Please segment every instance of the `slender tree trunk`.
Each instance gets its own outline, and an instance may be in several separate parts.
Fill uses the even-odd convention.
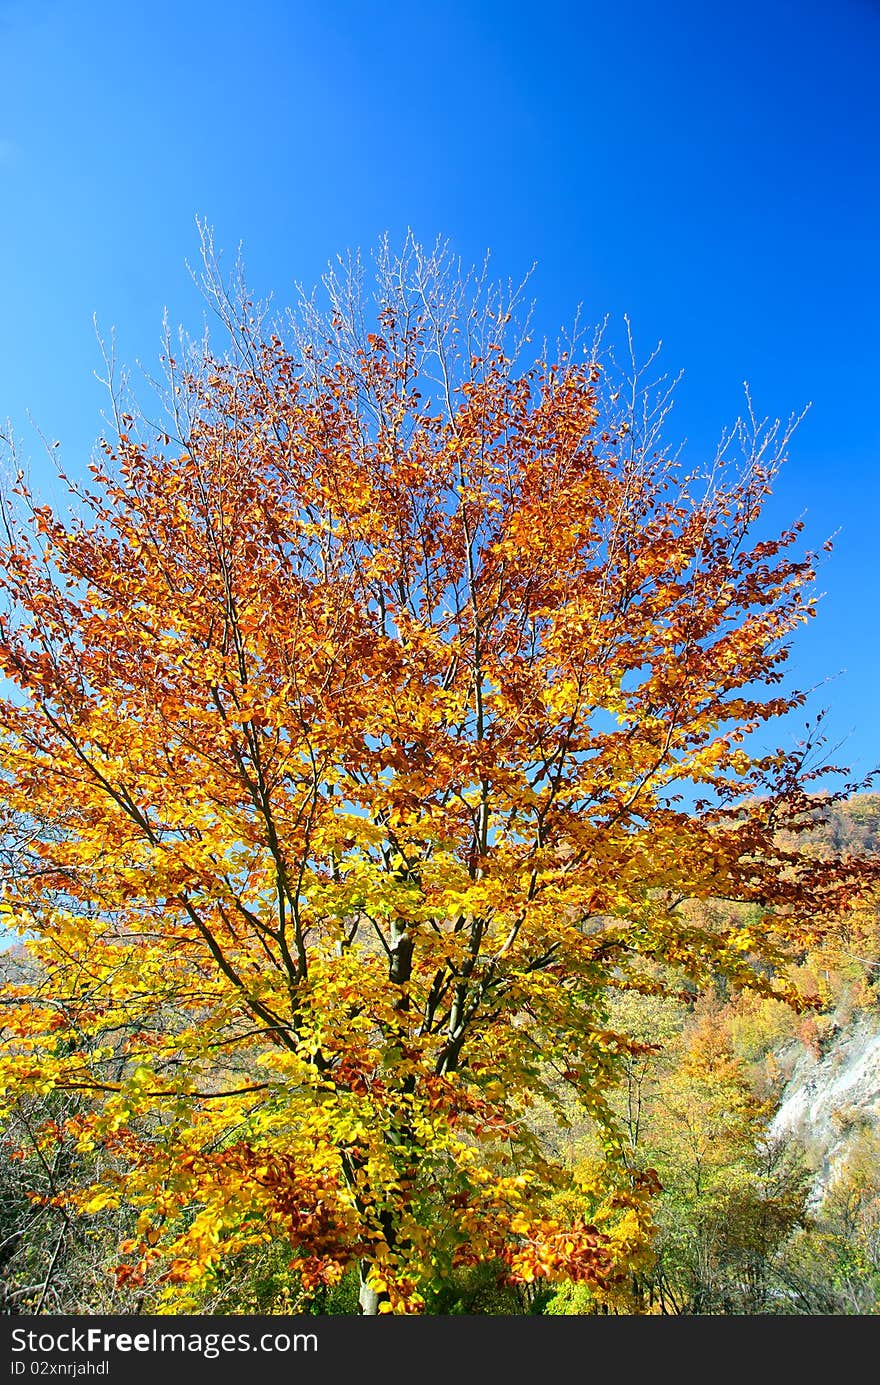
[[[359,1291],[359,1304],[362,1315],[378,1315],[379,1309],[380,1295],[378,1291],[368,1286],[365,1278],[368,1266],[362,1261],[359,1271],[360,1278]]]
[[[400,987],[404,985],[412,978],[413,940],[404,923],[394,920],[391,929],[391,952],[389,962],[389,979]],[[367,1284],[366,1279],[369,1269],[369,1262],[361,1261],[359,1267],[359,1307],[362,1315],[379,1315],[379,1304],[388,1296],[372,1288]],[[402,994],[397,1004],[398,1009],[402,1014],[408,1010],[408,995]],[[394,1243],[393,1225],[388,1224],[385,1228],[389,1246]]]

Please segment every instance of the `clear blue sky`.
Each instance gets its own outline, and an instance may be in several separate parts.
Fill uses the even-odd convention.
[[[697,457],[738,412],[747,378],[759,411],[786,415],[813,400],[770,508],[774,523],[804,513],[811,541],[840,529],[835,553],[821,572],[822,614],[797,642],[791,678],[802,686],[838,674],[811,703],[830,707],[829,731],[846,742],[839,754],[861,774],[880,762],[877,700],[880,314],[880,3],[876,0],[749,0],[733,5],[625,0],[537,5],[481,0],[431,3],[254,0],[238,5],[189,0],[135,6],[99,0],[0,0],[0,418],[11,416],[31,455],[37,487],[44,464],[27,415],[61,445],[67,467],[83,466],[101,426],[93,313],[105,330],[115,325],[122,359],[156,360],[162,312],[198,331],[202,312],[184,263],[197,257],[196,215],[207,217],[230,257],[241,240],[252,285],[287,302],[295,279],[311,285],[334,254],[412,229],[425,240],[444,233],[468,263],[490,249],[498,273],[520,275],[535,259],[539,323],[553,333],[582,301],[588,319],[630,314],[638,341],[648,347],[662,336],[666,365],[685,370],[674,421]]]

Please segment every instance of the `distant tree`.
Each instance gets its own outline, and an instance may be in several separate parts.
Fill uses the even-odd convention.
[[[363,1311],[421,1311],[443,1285],[490,1260],[511,1284],[557,1279],[601,1285],[615,1269],[602,1230],[558,1207],[570,1173],[537,1136],[533,1104],[582,1113],[619,1145],[606,1097],[637,1042],[609,1023],[608,990],[651,989],[654,961],[784,994],[779,963],[859,889],[863,867],[778,845],[815,813],[807,751],[756,753],[749,738],[803,703],[780,686],[790,635],[813,614],[813,556],[796,553],[800,527],[750,541],[791,434],[749,418],[709,467],[687,472],[662,442],[666,406],[635,368],[620,381],[588,350],[521,367],[510,298],[458,273],[445,250],[408,244],[400,258],[380,247],[373,309],[358,265],[330,276],[328,317],[309,300],[290,346],[266,328],[257,305],[226,287],[208,247],[205,289],[230,333],[228,354],[166,355],[169,417],[153,429],[117,396],[117,431],[67,516],[35,501],[21,473],[2,506],[0,660],[11,690],[0,703],[3,812],[43,824],[4,886],[8,920],[29,933],[39,976],[10,990],[3,1012],[3,1085],[9,1110],[54,1093],[78,1094],[53,1137],[94,1158],[64,1192],[70,1215],[129,1208],[132,1228],[115,1253],[118,1283],[138,1289],[148,1307],[186,1311],[222,1289],[225,1273],[272,1242],[288,1246],[292,1282],[317,1295],[358,1265]],[[722,896],[754,905],[749,921],[690,917],[681,902]]]
[[[772,1105],[755,1097],[742,1062],[732,1052],[728,1026],[717,1007],[709,1007],[688,1027],[678,1059],[665,1080],[640,1154],[655,1167],[663,1190],[657,1213],[657,1259],[647,1279],[647,1291],[666,1313],[757,1314],[789,1310],[789,1299],[781,1291],[780,1265],[789,1239],[808,1222],[809,1169],[792,1143],[767,1138]]]
[[[868,1120],[854,1141],[815,1212],[812,1224],[793,1240],[785,1259],[785,1283],[798,1312],[816,1314],[877,1314],[880,1309],[880,1135]]]

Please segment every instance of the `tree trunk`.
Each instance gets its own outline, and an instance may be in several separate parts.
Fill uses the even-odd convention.
[[[362,1263],[360,1267],[359,1304],[362,1315],[378,1315],[380,1298],[379,1292],[368,1285],[366,1279],[367,1265]]]
[[[389,979],[400,987],[404,985],[411,979],[414,942],[404,922],[393,920],[391,927],[391,946],[389,962]],[[362,1315],[379,1315],[379,1304],[387,1298],[387,1294],[371,1288],[366,1281],[370,1263],[362,1261],[359,1267],[359,1307]],[[389,1246],[394,1243],[393,1224],[383,1218],[383,1226]],[[408,1009],[409,997],[403,993],[397,1003],[397,1011],[404,1012]]]

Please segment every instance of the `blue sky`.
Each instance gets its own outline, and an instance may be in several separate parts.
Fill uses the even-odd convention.
[[[612,4],[386,3],[255,0],[241,7],[193,0],[147,5],[0,0],[0,418],[10,417],[30,456],[36,487],[48,474],[29,415],[75,470],[84,465],[101,426],[93,313],[105,331],[115,326],[121,359],[151,364],[158,354],[162,311],[197,332],[203,312],[185,265],[197,257],[196,215],[206,217],[231,259],[240,241],[254,289],[288,302],[296,280],[312,284],[336,252],[373,245],[379,235],[447,236],[467,263],[490,251],[498,274],[519,276],[534,262],[539,325],[554,334],[581,302],[587,319],[630,315],[637,341],[648,350],[661,337],[666,366],[683,372],[672,437],[686,435],[695,461],[739,411],[747,378],[759,413],[787,415],[813,401],[768,511],[777,526],[802,513],[813,543],[839,531],[835,552],[820,573],[821,615],[796,642],[790,677],[802,687],[831,677],[810,704],[829,707],[828,728],[842,758],[862,775],[880,761],[875,703],[880,636],[878,563],[880,316],[880,4],[875,0],[747,0],[735,6],[619,0]]]

